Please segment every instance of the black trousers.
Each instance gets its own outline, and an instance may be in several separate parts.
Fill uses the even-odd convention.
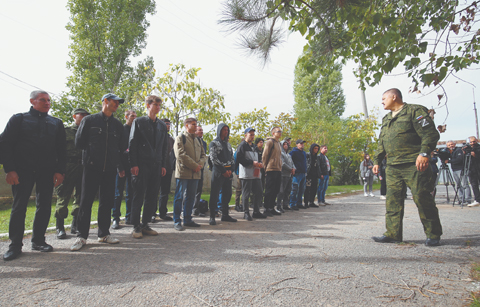
[[[278,194],[280,190],[281,182],[281,171],[267,171],[266,173],[266,177],[264,205],[265,209],[274,209],[275,207],[275,201]]]
[[[132,207],[131,222],[135,227],[140,225],[140,217],[142,206],[143,206],[142,224],[146,226],[155,212],[159,194],[161,175],[161,168],[157,166],[153,167],[145,166],[139,166],[139,172],[137,176],[132,175],[133,197]]]
[[[201,169],[201,178],[198,182],[197,186],[197,190],[195,196],[195,200],[193,208],[194,211],[198,211],[200,213],[205,213],[203,214],[207,213],[203,211],[201,207],[200,209],[200,201],[203,188],[204,170],[205,169]]]
[[[480,182],[480,177],[478,171],[475,169],[471,169],[473,170],[470,170],[469,178],[472,189],[474,196],[475,201],[480,202],[480,192],[479,188]]]
[[[174,173],[168,173],[163,177],[161,177],[160,182],[160,195],[158,203],[158,210],[160,217],[165,217],[168,211],[167,208],[168,199],[171,189],[171,184],[172,174]],[[152,217],[155,212],[155,210],[152,215]]]
[[[315,197],[317,192],[318,182],[318,177],[312,176],[308,176],[307,174],[306,181],[306,186],[304,194],[304,204],[308,206],[310,203],[314,203]]]
[[[98,237],[103,237],[109,235],[110,219],[111,211],[113,207],[115,195],[116,170],[104,172],[103,170],[93,169],[86,167],[84,167],[82,182],[82,190],[78,220],[78,232],[77,236],[87,239],[89,234],[92,210],[92,206],[98,191],[99,191],[99,201],[97,221],[98,221]]]
[[[50,219],[53,189],[53,178],[54,170],[42,171],[17,171],[20,184],[12,186],[13,201],[10,219],[9,230],[9,237],[11,241],[10,249],[21,250],[23,243],[22,243],[25,227],[25,222],[27,206],[34,185],[36,185],[36,210],[33,225],[33,233],[31,242],[42,245],[45,241],[45,233]]]
[[[249,213],[249,204],[248,202],[250,194],[253,193],[253,204],[254,212],[259,212],[259,209],[262,203],[263,193],[262,183],[260,179],[241,179],[242,191],[242,202],[243,208],[245,213]]]
[[[211,186],[210,198],[209,205],[210,216],[215,218],[216,209],[219,197],[220,189],[222,192],[222,198],[221,196],[222,204],[222,215],[228,215],[229,209],[228,205],[231,199],[232,193],[232,177],[227,178],[225,177],[214,169],[212,173]]]

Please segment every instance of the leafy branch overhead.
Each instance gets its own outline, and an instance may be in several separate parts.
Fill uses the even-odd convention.
[[[402,0],[398,1],[376,0],[227,0],[224,4],[222,16],[219,22],[228,33],[240,33],[240,44],[266,63],[273,48],[277,47],[282,40],[284,32],[283,21],[288,24],[288,29],[302,34],[308,42],[303,51],[311,54],[315,66],[325,70],[332,67],[337,60],[353,60],[362,68],[354,73],[361,78],[361,87],[377,85],[384,75],[389,73],[401,63],[414,85],[413,90],[418,90],[418,86],[440,85],[449,76],[479,63],[479,41],[480,29],[476,19],[480,3],[472,0],[455,1],[451,0]]]

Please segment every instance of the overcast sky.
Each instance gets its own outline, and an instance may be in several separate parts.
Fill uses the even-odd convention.
[[[255,58],[247,57],[243,50],[236,48],[234,35],[226,36],[217,24],[222,0],[205,0],[201,1],[185,0],[179,1],[165,0],[157,2],[157,14],[148,17],[152,24],[148,30],[147,47],[140,58],[134,59],[133,63],[147,55],[153,56],[158,74],[164,73],[170,63],[182,63],[189,67],[201,67],[199,74],[203,86],[217,89],[225,96],[226,111],[234,115],[242,112],[265,107],[274,116],[282,112],[292,112],[294,101],[293,91],[294,67],[306,41],[297,33],[290,34],[283,45],[273,52],[271,62],[264,69]],[[43,1],[39,0],[0,0],[0,87],[2,94],[0,120],[1,130],[13,113],[29,111],[29,93],[37,87],[56,94],[66,90],[66,77],[70,74],[66,67],[68,56],[69,34],[65,27],[70,17],[64,0]],[[475,119],[473,109],[473,89],[476,85],[475,100],[480,101],[479,72],[471,69],[458,75],[472,84],[452,79],[444,85],[448,95],[448,117],[446,106],[438,107],[437,95],[442,93],[439,89],[426,96],[408,93],[411,84],[407,77],[401,75],[385,77],[380,85],[366,90],[367,103],[369,111],[377,108],[380,118],[386,114],[381,105],[381,95],[387,88],[398,87],[403,93],[405,101],[423,105],[429,108],[438,108],[435,118],[436,125],[447,124],[447,132],[441,135],[441,141],[463,139],[470,135],[475,135]],[[343,88],[347,103],[344,117],[362,112],[361,93],[352,71],[355,67],[352,62],[343,68]],[[404,70],[400,68],[394,73],[400,73]],[[98,93],[99,100],[104,93]],[[424,93],[433,91],[427,88]]]

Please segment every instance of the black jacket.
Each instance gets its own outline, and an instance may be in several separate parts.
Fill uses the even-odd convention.
[[[124,128],[121,122],[112,116],[108,117],[101,112],[84,117],[82,120],[76,135],[75,143],[76,147],[83,150],[82,157],[82,162],[85,167],[107,171],[113,171],[117,169],[122,172],[125,168],[121,162],[121,154],[126,150],[125,145],[122,141],[124,132]]]
[[[319,177],[323,174],[320,168],[320,162],[318,156],[319,151],[316,153],[313,152],[315,147],[316,147],[320,148],[319,144],[313,143],[310,147],[310,149],[308,153],[306,153],[307,161],[307,176],[312,177],[321,178]]]
[[[168,158],[167,154],[168,146],[168,140],[167,127],[165,123],[157,118],[156,118],[154,123],[147,115],[134,119],[129,139],[129,159],[132,167],[138,166],[159,167],[157,166],[166,168]]]
[[[29,112],[17,114],[11,117],[4,131],[0,136],[0,153],[4,167],[6,173],[13,171],[24,170],[34,171],[41,170],[52,170],[56,173],[64,174],[66,167],[66,137],[63,122],[59,119],[31,108]]]
[[[253,161],[245,158],[245,152],[250,151],[254,151],[252,145],[248,144],[244,139],[239,145],[237,149],[237,155],[236,153],[237,162],[238,164],[242,164],[244,167],[248,167],[252,165],[253,165]],[[256,161],[261,163],[261,160],[258,161]]]
[[[321,152],[320,154],[319,152],[318,157],[320,164],[321,175],[327,175],[331,176],[331,169],[328,171],[326,159],[325,154],[324,156]]]
[[[128,151],[128,144],[131,128],[132,127],[126,124],[122,126],[124,130],[122,141],[122,147],[126,150],[122,152],[121,157],[121,161],[125,170],[128,171],[129,171],[131,167],[130,167]]]
[[[462,148],[458,147],[455,147],[455,148],[451,154],[450,157],[451,155],[450,161],[452,170],[455,171],[462,170],[464,166],[464,154]]]

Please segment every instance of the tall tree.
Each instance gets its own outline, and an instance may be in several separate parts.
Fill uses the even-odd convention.
[[[139,56],[146,45],[146,31],[149,25],[146,15],[155,13],[155,0],[69,0],[67,6],[71,15],[70,21],[66,27],[71,32],[70,61],[66,64],[73,74],[67,78],[68,92],[62,94],[61,98],[56,101],[55,111],[57,116],[71,118],[70,111],[77,107],[83,107],[91,111],[98,111],[100,104],[91,105],[95,102],[99,102],[103,94],[112,92],[127,100],[127,104],[123,105],[117,112],[129,107],[138,107],[135,94],[141,89],[141,85],[151,79],[154,74],[153,59],[149,56],[135,67],[131,64],[132,57]]]
[[[439,85],[450,75],[479,63],[479,43],[480,27],[476,19],[480,8],[478,0],[402,0],[398,1],[380,0],[228,0],[224,2],[223,16],[219,22],[225,26],[225,30],[231,32],[241,32],[240,41],[242,45],[263,60],[268,60],[270,51],[281,43],[283,36],[282,20],[287,22],[290,30],[300,32],[308,41],[308,46],[317,67],[321,69],[331,67],[336,61],[354,59],[362,69],[355,71],[360,78],[362,87],[367,84],[372,86],[379,83],[384,74],[388,74],[402,62],[414,85],[413,90],[418,90],[419,83],[424,86]]]
[[[332,116],[340,117],[343,113],[345,108],[345,97],[341,86],[342,80],[341,65],[337,63],[322,77],[323,70],[318,68],[311,70],[309,55],[305,55],[297,61],[295,69],[294,89],[295,103],[294,105],[295,115],[299,119],[299,123],[302,124],[309,120],[315,120]]]

